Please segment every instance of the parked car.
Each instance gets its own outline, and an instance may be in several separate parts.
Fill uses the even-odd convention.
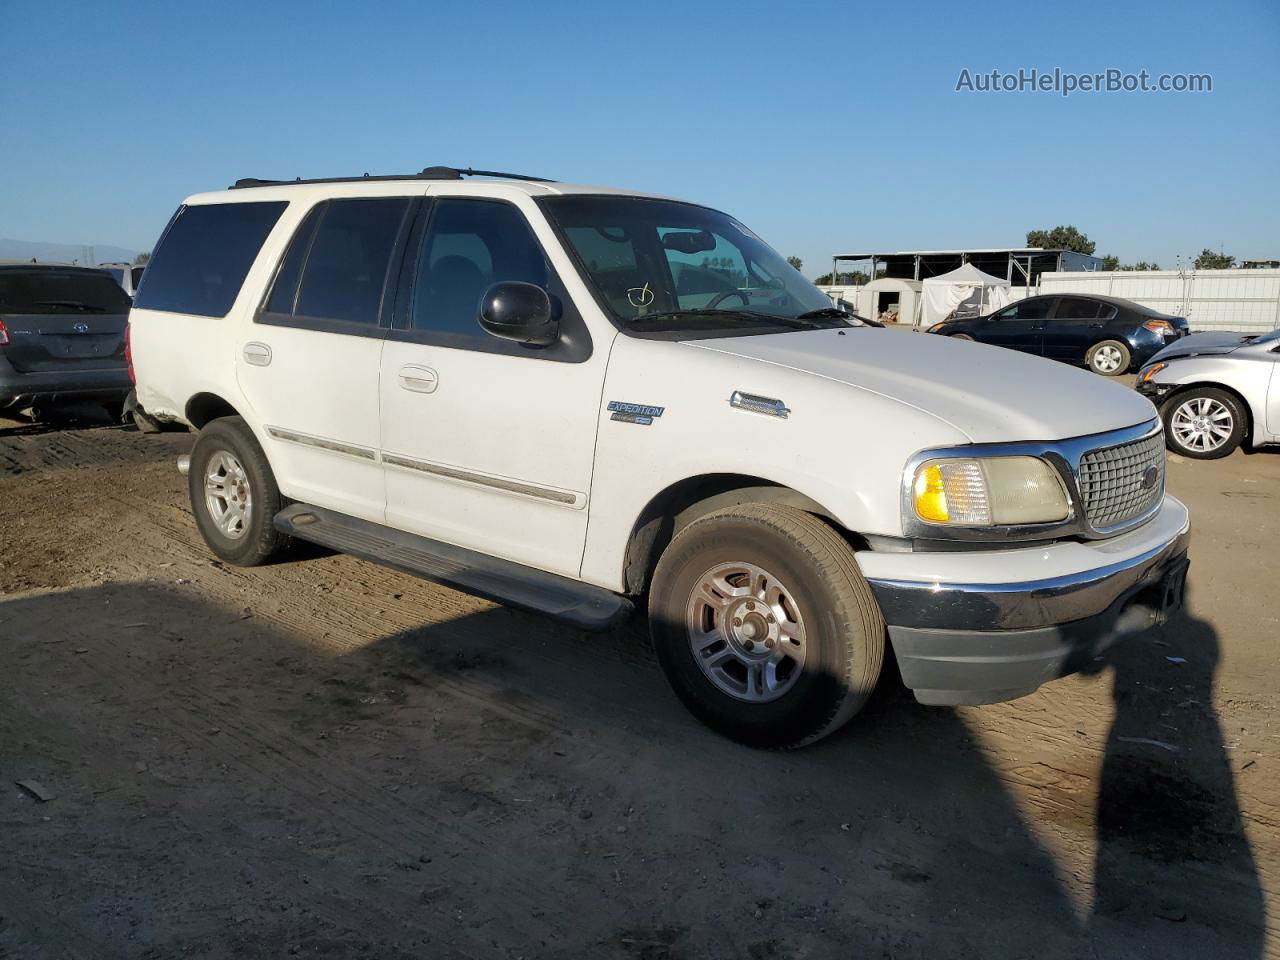
[[[1193,459],[1215,459],[1227,456],[1246,441],[1255,446],[1280,443],[1280,329],[1260,335],[1220,332],[1192,335],[1159,352],[1140,370],[1135,389],[1158,405],[1164,423],[1168,449]]]
[[[305,182],[242,181],[232,190],[188,197],[157,244],[131,318],[138,401],[149,416],[199,429],[186,469],[195,522],[213,553],[231,564],[263,564],[298,537],[597,630],[610,627],[646,601],[656,655],[678,697],[707,724],[749,744],[797,747],[837,729],[866,703],[890,650],[906,683],[925,704],[973,704],[1012,699],[1091,662],[1107,644],[1178,609],[1187,564],[1188,510],[1164,491],[1165,447],[1153,406],[1131,390],[1007,351],[870,330],[851,320],[750,230],[723,212],[664,198],[524,179],[464,180],[458,170],[431,167],[417,176]]]
[[[1157,352],[1189,332],[1186,318],[1169,315],[1121,298],[1090,294],[1052,294],[1025,298],[991,314],[976,318],[948,320],[930,327],[927,332],[1001,346],[1072,363],[1082,363],[1103,376],[1118,376],[1146,362]]]
[[[110,406],[123,400],[130,387],[125,356],[124,333],[131,300],[106,271],[64,265],[28,264],[0,264],[0,409],[19,409],[64,400],[99,400]]]
[[[145,269],[145,265],[138,265],[120,262],[101,263],[97,269],[106,270],[131,299],[135,295],[139,286]]]

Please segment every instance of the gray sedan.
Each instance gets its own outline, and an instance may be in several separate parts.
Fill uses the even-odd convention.
[[[1136,388],[1159,407],[1165,427],[1167,447],[1173,452],[1195,459],[1223,458],[1246,441],[1253,447],[1280,443],[1280,328],[1267,334],[1209,333],[1188,336],[1158,352],[1139,372]]]

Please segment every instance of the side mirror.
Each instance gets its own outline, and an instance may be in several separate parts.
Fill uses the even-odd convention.
[[[481,298],[479,316],[481,326],[492,335],[532,346],[549,346],[558,340],[558,322],[550,296],[541,286],[521,281],[503,281],[491,285]]]

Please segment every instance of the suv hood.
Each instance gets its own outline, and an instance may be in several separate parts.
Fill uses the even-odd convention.
[[[1233,332],[1210,332],[1190,335],[1179,339],[1161,350],[1150,359],[1144,367],[1158,361],[1166,361],[1175,358],[1202,355],[1218,355],[1227,354],[1247,344],[1255,335]]]
[[[1156,413],[1150,402],[1128,388],[1081,369],[1008,349],[936,336],[895,331],[851,328],[793,332],[684,342],[689,346],[783,366],[897,400],[946,422],[976,443],[1065,439],[1123,428],[1155,419]],[[766,370],[744,376],[738,389],[772,396]]]

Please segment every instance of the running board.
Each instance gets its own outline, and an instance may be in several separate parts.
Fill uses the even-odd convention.
[[[582,629],[597,631],[608,629],[630,615],[634,607],[627,598],[601,588],[329,510],[296,503],[277,513],[273,526],[282,533],[496,601],[561,618]]]

